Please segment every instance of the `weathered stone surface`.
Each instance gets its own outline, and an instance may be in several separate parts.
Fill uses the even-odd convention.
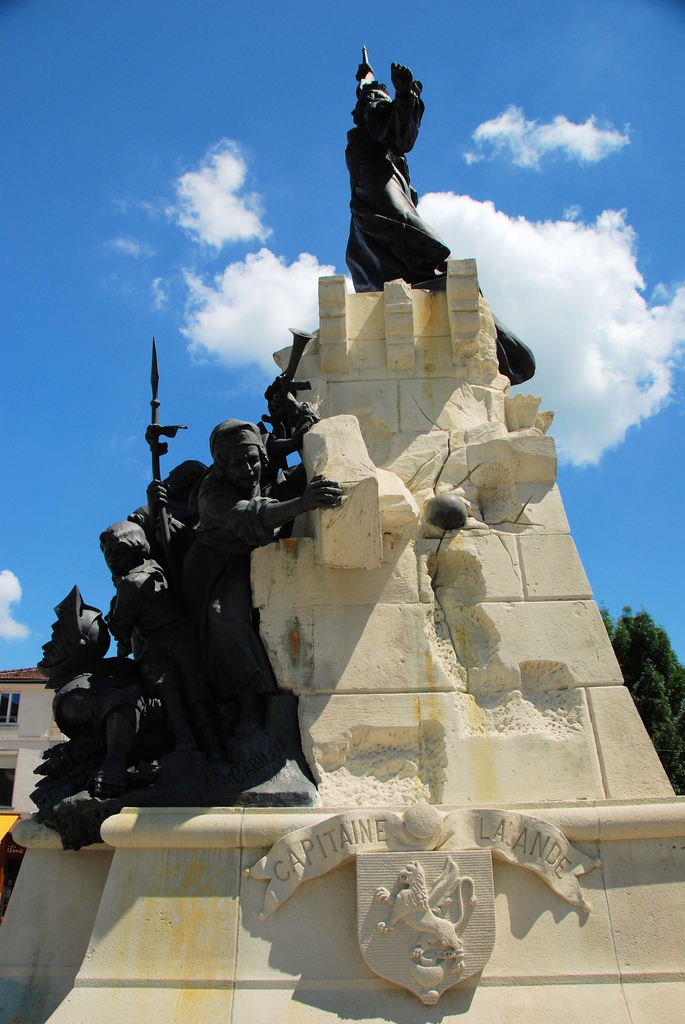
[[[0,1021],[45,1021],[69,993],[87,950],[103,888],[112,862],[113,851],[107,847],[66,854],[60,849],[30,849],[26,854],[0,929]],[[57,833],[49,833],[59,848]],[[48,832],[42,825],[33,829]],[[18,834],[17,841],[26,839]],[[20,827],[30,826],[26,821]]]
[[[476,698],[466,693],[417,694],[411,702],[401,694],[366,695],[303,696],[300,700],[301,723],[311,745],[306,751],[318,782],[321,800],[329,806],[389,805],[400,799],[418,799],[420,794],[434,803],[466,804],[478,801],[494,805],[525,800],[601,798],[605,795],[583,689],[577,689],[561,694],[513,692]]]
[[[460,685],[461,673],[451,648],[439,650],[431,605],[377,604],[373,605],[349,605],[332,610],[326,607],[272,610],[260,620],[260,633],[281,686],[296,692],[406,692],[451,690]]]
[[[327,415],[332,416],[353,414],[359,419],[363,434],[366,440],[367,431],[372,428],[382,436],[381,424],[391,437],[399,430],[398,395],[398,381],[363,380],[329,384],[328,390]]]
[[[410,491],[416,495],[426,491],[432,491],[449,456],[449,435],[447,431],[433,430],[423,434],[401,435],[397,442],[397,455],[393,451],[386,467],[396,473],[403,481]]]
[[[477,351],[480,322],[479,314],[480,298],[475,260],[449,261],[447,274],[446,294],[454,363],[458,362],[460,357],[473,355]]]
[[[416,500],[398,475],[388,470],[376,469],[378,485],[382,534],[401,534],[418,521],[420,513]]]
[[[425,1007],[403,990],[376,979],[362,961],[355,931],[355,867],[353,861],[305,882],[271,916],[262,917],[266,883],[248,872],[275,843],[304,828],[329,828],[332,811],[131,809],[107,821],[104,830],[108,853],[52,853],[64,872],[59,907],[80,906],[76,880],[83,858],[98,856],[111,867],[109,880],[93,887],[87,913],[97,917],[89,941],[82,928],[79,940],[88,951],[73,988],[49,1020],[53,1024],[69,1024],[126,1019],[134,1024],[162,1024],[191,1018],[199,1024],[210,1024],[224,1017],[240,1022],[261,1020],[265,1011],[306,1024],[353,1019],[363,1024],[397,1020],[420,1024],[427,1019]],[[579,887],[592,909],[587,915],[565,903],[532,872],[495,858],[495,945],[478,986],[459,985],[442,997],[440,1013],[445,1020],[456,1016],[472,1024],[488,1024],[503,1014],[515,1024],[529,1024],[532,1018],[563,1024],[573,1017],[616,1024],[668,1024],[679,1019],[685,975],[682,964],[681,922],[683,895],[682,859],[685,819],[682,804],[674,799],[636,802],[585,799],[519,803],[519,810],[554,824],[588,857],[601,859],[601,867],[579,875]],[[26,958],[21,929],[34,934],[32,906],[49,906],[50,881],[37,870],[23,888],[21,876],[0,935],[2,945],[4,1017],[26,1024],[44,1020],[54,993],[50,968]],[[422,763],[408,766],[419,791],[440,784],[442,735],[417,707],[417,722],[424,738]],[[70,941],[62,913],[44,916],[45,949],[54,952]],[[7,1000],[20,979],[31,978],[27,1001],[14,1016]],[[373,806],[356,802],[358,821],[371,821]],[[352,741],[362,764],[371,745]],[[397,734],[398,763],[404,763],[401,733]],[[472,798],[467,803],[476,811],[486,803]]]
[[[326,372],[345,372],[348,365],[347,319],[347,289],[344,275],[338,275],[319,279],[319,296],[320,334],[319,340],[322,369]]]
[[[541,400],[541,396],[525,395],[518,393],[504,398],[506,423],[509,431],[516,431],[535,426],[539,407]]]
[[[667,797],[672,794],[672,788],[643,724],[636,712],[630,693],[624,685],[588,688],[588,698],[599,751],[606,796],[611,799],[628,799],[638,794],[642,797]]]
[[[399,385],[399,426],[401,431],[409,433],[414,432],[424,433],[431,430],[434,426],[444,430],[463,428],[465,417],[458,405],[451,400],[454,393],[454,380],[450,377],[445,378],[415,379],[401,381]]]
[[[570,529],[559,490],[556,485],[526,483],[517,485],[513,499],[513,516],[510,522],[506,521],[499,526],[500,531],[512,528],[521,533],[526,527],[532,527],[536,530],[548,531],[552,533],[569,533]]]
[[[399,280],[385,283],[384,292],[386,349],[386,363],[388,370],[414,370],[416,362],[415,340],[412,289],[406,282]]]
[[[458,660],[467,668],[469,691],[474,692],[513,689],[550,690],[576,686],[618,684],[623,680],[597,606],[591,601],[491,602],[474,606],[461,604],[453,590],[440,591],[440,601],[454,642]]]
[[[478,443],[470,435],[468,451],[468,464],[475,482],[480,486],[490,485],[490,479],[494,470],[501,466],[506,467],[516,482],[555,484],[557,460],[553,438],[540,435],[536,432],[530,435],[512,435],[507,437],[496,438]]]
[[[429,567],[438,599],[442,602],[443,589],[451,589],[454,600],[463,605],[477,604],[483,601],[523,601],[521,571],[515,537],[495,532],[484,535],[475,535],[469,531],[463,531],[457,536],[445,541],[438,547],[434,544],[429,560]]]
[[[573,540],[569,535],[539,534],[520,534],[518,542],[525,595],[528,600],[554,599],[591,599],[592,592]]]
[[[255,550],[252,554],[252,578],[253,600],[264,618],[271,609],[299,609],[317,606],[330,607],[343,607],[349,605],[372,605],[379,602],[386,604],[412,604],[419,601],[416,559],[412,542],[384,535],[382,565],[376,570],[352,569],[340,570],[318,564],[315,559],[315,541],[311,538],[303,537],[284,540]]]
[[[363,441],[356,416],[336,416],[318,423],[305,435],[303,445],[303,461],[309,479],[318,474],[339,482],[344,490],[340,508],[316,510],[310,514],[314,527],[318,560],[323,564],[343,568],[359,567],[372,569],[380,566],[382,555],[382,536],[377,476]]]
[[[384,696],[368,695],[303,696],[300,700],[300,718],[305,744],[305,752],[319,786],[322,802],[328,806],[398,806],[426,799],[434,803],[442,803],[447,755],[444,722],[439,712],[440,702],[438,695],[418,694],[410,698],[403,694],[391,693]]]

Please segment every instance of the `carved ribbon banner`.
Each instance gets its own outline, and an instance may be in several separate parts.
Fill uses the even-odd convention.
[[[588,912],[592,909],[581,892],[577,877],[600,865],[599,861],[582,853],[569,842],[558,828],[549,822],[521,813],[490,808],[461,810],[444,814],[436,808],[423,804],[408,808],[403,815],[383,810],[348,811],[294,831],[279,839],[267,854],[245,872],[249,877],[269,882],[261,916],[269,916],[305,881],[327,873],[360,853],[376,853],[421,850],[491,849],[493,856],[533,871],[565,901]]]
[[[574,847],[557,827],[546,821],[525,814],[488,808],[448,813],[442,825],[450,833],[440,848],[448,849],[479,848],[491,849],[493,856],[535,872],[566,901],[589,913],[591,906],[584,898],[578,883],[578,876],[598,867],[601,863],[598,859],[586,856]]]
[[[372,810],[361,813],[352,811],[333,816],[315,825],[295,830],[276,842],[268,854],[248,870],[249,877],[268,881],[269,885],[265,896],[262,917],[269,916],[288,898],[303,881],[325,874],[356,855],[357,851],[378,852],[407,848],[404,844],[397,845],[390,839],[406,829],[401,815],[385,811]]]

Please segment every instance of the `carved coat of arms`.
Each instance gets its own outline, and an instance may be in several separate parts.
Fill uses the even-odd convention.
[[[412,991],[427,1005],[435,1004],[445,990],[481,971],[493,951],[495,935],[494,901],[491,856],[489,851],[460,851],[453,852],[429,852],[374,854],[358,854],[357,861],[358,938],[365,961],[380,976]]]

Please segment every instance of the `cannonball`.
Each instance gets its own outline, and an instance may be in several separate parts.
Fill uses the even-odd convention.
[[[465,525],[468,515],[467,508],[463,499],[453,493],[445,493],[429,499],[424,508],[424,514],[427,521],[432,525],[444,531],[457,531]]]

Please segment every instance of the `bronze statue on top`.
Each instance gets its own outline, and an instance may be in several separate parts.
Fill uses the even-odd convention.
[[[394,62],[391,66],[391,78],[395,91],[395,99],[391,100],[387,87],[376,80],[364,46],[357,72],[357,103],[352,115],[356,126],[348,132],[346,155],[351,185],[351,223],[346,259],[356,292],[383,291],[384,282],[401,278],[412,286],[428,289],[444,288],[446,264],[450,251],[434,230],[417,214],[417,192],[412,188],[405,154],[411,151],[416,140],[425,107],[421,98],[422,83],[414,79],[410,69]],[[520,384],[532,378],[536,369],[533,353],[513,332],[495,317],[499,371],[514,384]]]
[[[411,186],[405,154],[411,151],[416,140],[425,107],[421,98],[422,84],[414,79],[410,69],[394,62],[391,67],[391,77],[396,99],[391,99],[386,86],[376,80],[364,48],[362,61],[357,72],[357,103],[352,115],[356,126],[348,132],[346,160],[350,174],[351,192],[351,223],[346,259],[357,292],[383,290],[383,282],[401,278],[410,284],[429,287],[432,281],[445,273],[445,262],[451,251],[427,223],[422,220],[416,209],[417,193]]]

